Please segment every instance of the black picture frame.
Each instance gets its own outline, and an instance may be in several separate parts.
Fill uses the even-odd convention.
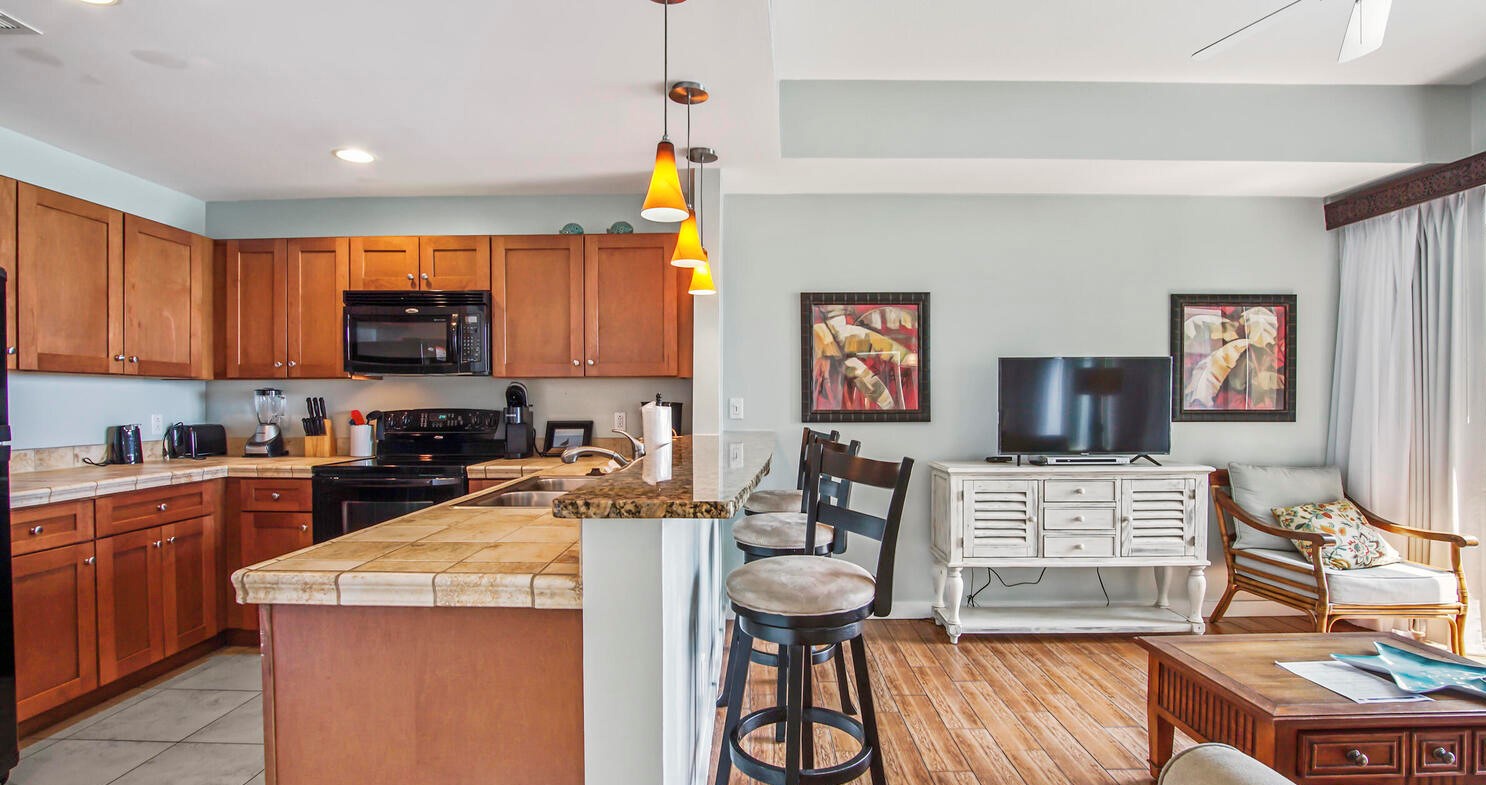
[[[590,446],[592,442],[592,435],[594,422],[590,420],[548,420],[545,425],[545,431],[542,454],[546,456],[559,455],[566,447],[579,446]],[[567,444],[560,448],[554,448],[553,444],[556,439],[558,430],[581,430],[581,445]]]
[[[926,292],[805,292],[800,295],[801,311],[801,414],[804,423],[930,422],[931,418],[930,397],[931,392],[929,354],[931,331],[930,293]],[[918,312],[917,339],[917,408],[898,410],[872,410],[816,409],[812,406],[813,349],[812,344],[812,313],[814,308],[821,305],[871,306],[914,305]]]
[[[1170,355],[1172,359],[1173,422],[1292,422],[1296,420],[1297,368],[1298,350],[1296,341],[1298,297],[1293,294],[1170,294]],[[1259,410],[1223,410],[1188,408],[1186,404],[1185,332],[1186,310],[1194,306],[1231,307],[1259,306],[1285,309],[1284,323],[1277,340],[1283,342],[1284,362],[1279,370],[1283,403],[1279,408]]]

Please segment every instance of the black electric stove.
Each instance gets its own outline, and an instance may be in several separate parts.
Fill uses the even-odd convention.
[[[504,412],[495,410],[461,409],[411,409],[373,413],[376,457],[315,466],[313,470],[313,508],[314,542],[321,542],[468,494],[467,466],[504,456],[506,442],[499,435]]]

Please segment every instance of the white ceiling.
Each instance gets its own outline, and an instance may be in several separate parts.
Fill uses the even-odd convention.
[[[1286,4],[1287,0],[813,0],[778,0],[773,7],[776,69],[781,79],[848,79],[1199,82],[1286,84],[1467,84],[1486,76],[1486,3],[1481,0],[1401,0],[1394,2],[1384,45],[1377,53],[1344,65],[1336,61],[1352,0],[1305,0],[1236,46],[1203,63],[1190,60],[1191,53]]]
[[[42,37],[0,36],[0,125],[204,200],[403,195],[640,193],[660,129],[660,5],[644,0],[443,0],[412,4],[387,0],[124,1],[113,7],[91,7],[77,0],[0,0],[1,9],[45,31]],[[706,82],[715,99],[694,111],[696,142],[718,148],[730,190],[764,193],[901,192],[1256,193],[1321,196],[1385,174],[1366,167],[1201,162],[1141,168],[1133,162],[1022,161],[942,162],[933,173],[918,161],[809,161],[779,157],[778,78],[1192,81],[1409,84],[1471,81],[1486,74],[1486,0],[1405,0],[1396,3],[1384,50],[1344,67],[1334,63],[1349,0],[1307,0],[1274,28],[1210,62],[1194,63],[1190,52],[1276,6],[1283,0],[1033,0],[693,0],[672,8],[672,78]],[[342,163],[329,154],[339,146],[364,146],[382,158],[370,167]],[[671,134],[680,146],[684,136],[684,109],[671,104]]]

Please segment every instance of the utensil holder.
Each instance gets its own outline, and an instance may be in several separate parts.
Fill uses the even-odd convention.
[[[337,455],[337,447],[332,422],[329,418],[322,421],[324,431],[324,435],[305,436],[305,442],[304,453],[306,457],[332,457]]]
[[[349,425],[350,441],[349,454],[353,457],[371,457],[373,454],[372,425]]]

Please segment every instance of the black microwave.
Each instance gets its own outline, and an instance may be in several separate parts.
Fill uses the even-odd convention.
[[[370,375],[480,375],[490,373],[490,328],[491,294],[487,291],[344,291],[344,366],[347,373]]]

